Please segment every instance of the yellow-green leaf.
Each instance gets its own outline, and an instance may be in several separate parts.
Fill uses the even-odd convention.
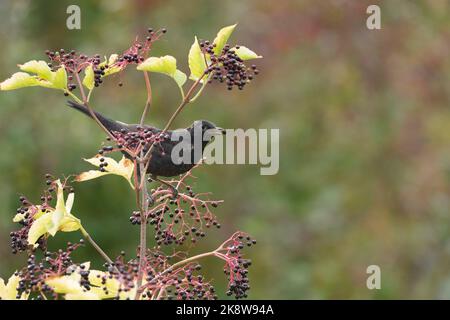
[[[214,49],[214,54],[219,55],[224,47],[235,28],[237,24],[235,24],[223,28],[219,31],[216,37],[213,42],[216,45]]]
[[[54,75],[52,83],[54,88],[59,89],[66,89],[67,87],[67,74],[65,68],[66,67],[61,66],[54,74]]]
[[[64,198],[63,187],[59,179],[56,182],[58,188],[57,189],[57,201],[55,209],[53,213],[52,214],[51,223],[48,229],[48,232],[53,236],[55,235],[59,228],[61,223],[61,220],[67,215]]]
[[[198,42],[197,37],[195,37],[195,40],[190,49],[188,56],[188,60],[190,71],[191,73],[189,78],[195,81],[202,77],[205,70],[206,70],[207,66],[205,60],[205,58],[201,50],[200,46]],[[199,81],[203,83],[203,80]]]
[[[155,72],[166,74],[172,77],[176,70],[176,59],[172,56],[167,55],[162,57],[150,57],[137,66],[137,70]]]
[[[51,69],[46,62],[41,60],[42,61],[31,60],[33,61],[29,61],[22,65],[19,65],[20,69],[23,71],[29,72],[37,74],[39,78],[44,79],[50,82],[53,82],[54,73],[51,70]]]
[[[43,215],[34,221],[31,226],[28,232],[28,236],[27,241],[29,245],[34,245],[40,237],[48,233],[48,229],[51,224],[52,214],[52,212],[48,212]]]
[[[45,281],[48,286],[49,286],[57,293],[65,294],[70,293],[78,293],[82,290],[80,286],[79,280],[77,276],[79,276],[78,274],[74,272],[73,274],[69,275],[50,278]]]
[[[59,231],[66,232],[71,232],[76,231],[80,229],[82,225],[81,226],[81,221],[77,218],[70,214],[68,214],[68,215],[62,218],[60,222]]]
[[[4,279],[0,278],[0,300],[17,300],[17,296],[18,292],[17,289],[19,285],[20,279],[21,281],[20,277],[15,275],[15,272],[9,279],[6,285],[5,285]],[[21,300],[25,300],[28,298],[28,294],[24,293],[22,293],[19,299]]]
[[[181,71],[177,69],[174,74],[173,77],[173,78],[181,89],[182,85],[183,86],[187,79],[187,78],[186,74]]]
[[[235,47],[230,50],[232,50],[243,60],[248,60],[253,59],[262,58],[262,57],[251,50],[244,46],[238,46],[238,48]]]
[[[64,196],[63,187],[59,179],[56,182],[58,188],[57,193],[57,201],[55,209],[47,209],[47,212],[39,216],[34,216],[35,220],[32,224],[28,233],[28,244],[34,245],[41,236],[48,234],[55,236],[57,231],[68,232],[79,230],[82,226],[81,221],[70,213],[73,205],[74,197],[74,193],[70,193],[67,199],[67,202],[64,201]]]
[[[75,178],[75,181],[80,182],[89,180],[97,178],[106,175],[112,174],[121,176],[127,180],[132,188],[135,189],[131,180],[133,175],[134,163],[130,160],[124,157],[118,162],[112,158],[100,156],[97,156],[92,158],[84,160],[90,163],[95,166],[99,167],[101,163],[100,158],[103,158],[105,163],[107,163],[107,167],[103,167],[106,171],[91,170],[80,174]]]
[[[90,65],[86,67],[84,73],[85,71],[85,76],[82,82],[84,86],[90,90],[92,90],[94,87],[94,73],[92,65]]]
[[[100,64],[100,66],[108,64],[108,68],[104,70],[105,74],[104,73],[103,77],[108,76],[112,74],[116,73],[122,70],[122,69],[123,68],[118,65],[114,65],[118,59],[118,54],[111,54],[108,60],[106,60],[106,56],[104,62]]]
[[[137,70],[153,72],[162,73],[168,75],[173,78],[179,87],[182,87],[188,77],[181,71],[176,68],[176,59],[171,56],[167,55],[162,57],[151,57],[145,60],[145,61],[138,65]]]
[[[0,90],[13,90],[25,87],[38,86],[40,85],[40,81],[35,77],[28,74],[29,73],[21,72],[17,72],[12,75],[12,76],[1,83],[0,84]]]
[[[25,213],[18,213],[14,216],[13,221],[14,222],[19,222],[24,220],[25,218]]]

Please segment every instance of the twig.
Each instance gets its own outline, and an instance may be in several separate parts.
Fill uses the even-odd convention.
[[[83,235],[96,250],[108,263],[112,265],[113,263],[113,262],[109,257],[100,247],[92,238],[86,230],[82,227],[81,226],[81,231]]]
[[[149,77],[148,72],[146,72],[145,70],[144,75],[146,86],[147,94],[147,98],[145,107],[141,117],[140,123],[141,127],[144,123],[146,117],[151,106],[152,102],[152,91]]]
[[[137,288],[141,287],[143,279],[146,262],[147,228],[147,223],[146,210],[148,207],[148,198],[147,185],[145,182],[142,186],[136,178],[136,181],[139,185],[135,185],[136,191],[141,193],[141,199],[140,203],[138,203],[140,211],[140,217],[141,221],[140,228],[140,242],[139,265],[137,281]],[[139,168],[141,176],[145,178],[145,167],[143,163],[139,163]],[[135,300],[139,300],[141,292],[138,289],[136,292]]]

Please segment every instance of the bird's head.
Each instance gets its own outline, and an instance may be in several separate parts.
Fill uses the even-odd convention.
[[[225,134],[225,129],[218,127],[213,123],[207,120],[196,120],[191,126],[188,130],[190,130],[194,135],[198,135],[201,134],[202,140],[207,142],[211,141],[214,136],[221,135]]]

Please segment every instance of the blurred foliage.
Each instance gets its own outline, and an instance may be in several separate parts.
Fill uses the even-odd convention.
[[[450,200],[450,86],[450,6],[448,1],[331,1],[206,1],[143,0],[55,1],[0,1],[0,78],[5,79],[16,70],[16,64],[44,57],[44,49],[73,48],[86,53],[107,55],[126,49],[136,34],[150,27],[167,27],[168,34],[154,46],[153,55],[171,54],[177,58],[179,68],[187,72],[186,56],[194,36],[212,39],[220,27],[239,22],[232,41],[245,44],[265,57],[259,62],[261,75],[242,92],[228,92],[224,87],[214,85],[176,121],[176,126],[185,127],[195,119],[206,118],[226,128],[281,128],[280,171],[276,176],[260,176],[258,166],[204,166],[196,171],[195,189],[211,191],[226,203],[216,212],[224,228],[209,233],[193,252],[212,249],[236,229],[247,231],[260,242],[247,253],[252,260],[250,298],[450,298]],[[11,256],[8,242],[18,197],[22,193],[33,199],[38,197],[47,172],[59,175],[81,172],[88,167],[80,158],[94,155],[104,135],[89,120],[65,106],[65,98],[55,92],[32,88],[0,94],[0,274],[5,277],[25,263],[25,256]],[[134,207],[133,195],[124,181],[114,176],[76,185],[75,213],[107,252],[114,256],[123,249],[132,254],[138,242],[138,232],[127,220]],[[136,122],[145,103],[145,86],[138,72],[127,72],[121,89],[113,78],[94,95],[92,104],[100,111],[126,122]],[[147,123],[162,126],[178,104],[177,89],[172,81],[162,75],[151,74],[155,100]],[[82,30],[69,31],[65,26],[67,5],[79,3],[82,13]],[[365,25],[367,5],[375,3],[381,6],[382,30],[370,32]],[[369,291],[366,287],[366,267],[372,264],[380,265],[382,272],[382,290]],[[212,259],[203,262],[221,293],[226,283],[221,263]],[[98,265],[102,262],[90,246],[75,253],[80,260],[93,259]],[[78,237],[73,234],[57,234],[55,246]]]

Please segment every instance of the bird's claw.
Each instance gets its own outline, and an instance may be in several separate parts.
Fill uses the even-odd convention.
[[[179,194],[177,189],[174,187],[172,187],[171,190],[172,194],[171,196],[171,200],[176,200]]]
[[[147,193],[148,205],[148,207],[150,207],[154,205],[155,201],[151,193]]]

